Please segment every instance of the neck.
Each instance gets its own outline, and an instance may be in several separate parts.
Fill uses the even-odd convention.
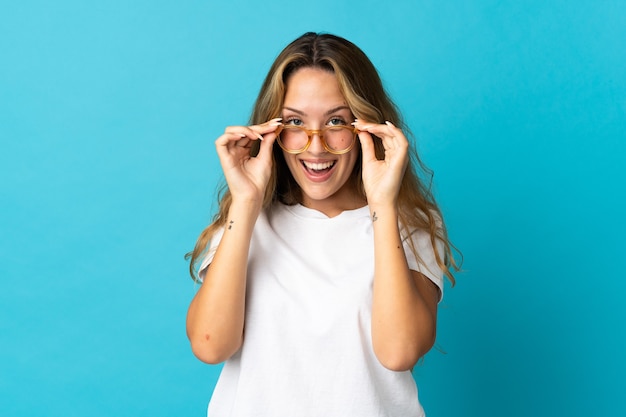
[[[357,209],[365,206],[367,203],[366,199],[358,197],[347,199],[343,199],[340,201],[335,200],[337,199],[330,198],[322,200],[312,200],[304,197],[301,203],[304,206],[318,211],[330,218],[334,217],[345,211]]]

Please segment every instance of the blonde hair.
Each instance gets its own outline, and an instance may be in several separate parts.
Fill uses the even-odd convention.
[[[387,94],[377,71],[363,51],[351,42],[335,35],[309,32],[294,40],[278,55],[268,73],[258,95],[250,120],[250,124],[259,124],[281,115],[288,78],[300,68],[319,68],[333,73],[337,78],[341,90],[354,116],[360,119],[379,123],[389,121],[410,135],[396,106]],[[408,236],[416,230],[428,230],[438,264],[453,286],[455,281],[451,270],[459,270],[452,253],[454,247],[449,240],[441,212],[436,203],[431,190],[433,173],[422,163],[413,146],[411,146],[409,164],[401,183],[398,199],[400,222],[403,236]],[[276,202],[292,205],[301,202],[301,191],[289,171],[280,148],[275,144],[273,151],[274,162],[271,176],[264,197],[263,208],[267,207]],[[186,259],[190,259],[190,273],[193,279],[197,279],[196,265],[205,251],[212,236],[226,223],[232,198],[225,184],[218,195],[219,209],[210,225],[200,234],[193,251],[186,255]],[[366,198],[361,177],[360,157],[350,178],[361,197]],[[374,137],[375,151],[378,159],[384,159],[384,150],[381,139]],[[409,238],[411,249],[419,261],[419,254]],[[416,172],[418,168],[426,178],[425,183]],[[438,250],[437,240],[443,244],[443,254]],[[258,150],[252,149],[253,157]]]

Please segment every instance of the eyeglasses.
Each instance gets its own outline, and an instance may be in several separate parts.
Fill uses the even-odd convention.
[[[320,138],[325,149],[332,154],[343,154],[348,152],[355,146],[358,129],[350,126],[330,126],[320,130],[310,130],[300,126],[290,125],[283,125],[278,128],[278,135],[277,140],[280,147],[289,154],[298,154],[307,150],[312,142],[313,135],[317,134]]]

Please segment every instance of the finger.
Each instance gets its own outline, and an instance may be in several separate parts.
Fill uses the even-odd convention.
[[[408,147],[408,141],[402,130],[398,128],[390,122],[385,122],[385,124],[361,123],[357,125],[360,130],[366,131],[380,138],[382,142],[384,149],[388,150],[396,148],[404,148]]]
[[[264,139],[263,135],[275,131],[281,124],[281,118],[276,118],[268,121],[262,124],[257,125],[245,126],[230,126],[225,129],[225,134],[231,134],[238,135],[242,138],[246,137],[252,140],[262,140]]]
[[[278,127],[282,125],[282,118],[276,118],[268,121],[262,124],[249,126],[250,130],[252,131],[262,140],[264,139],[264,135],[274,132],[278,129]]]
[[[358,134],[359,140],[361,144],[363,162],[368,162],[373,160],[377,160],[375,153],[374,140],[371,134],[365,131],[360,131]]]
[[[240,138],[244,138],[246,137],[253,140],[264,140],[261,134],[253,129],[252,130],[252,126],[230,126],[225,129],[225,134],[239,135]]]
[[[373,136],[374,140],[380,140],[383,146],[383,150],[389,150],[392,146],[389,142],[392,138],[391,133],[388,126],[381,124],[373,123],[359,119],[356,119],[354,123],[352,123],[359,131],[359,133],[366,132]]]
[[[362,121],[357,119],[357,121],[353,124],[360,130],[367,131],[373,134],[382,138],[404,138],[404,135],[401,129],[398,128],[390,122],[388,121],[383,124],[373,123]]]
[[[264,140],[261,142],[259,150],[257,157],[263,160],[271,160],[272,154],[273,145],[277,136],[274,132],[270,132],[264,136]]]
[[[249,145],[250,140],[245,133],[234,131],[227,131],[215,140],[215,145],[218,149],[222,148],[224,149],[232,147],[241,146],[245,147]]]
[[[397,127],[392,123],[390,121],[386,121],[385,124],[388,128],[390,133],[393,138],[398,140],[399,142],[403,142],[407,141],[406,137],[402,131],[402,130]]]

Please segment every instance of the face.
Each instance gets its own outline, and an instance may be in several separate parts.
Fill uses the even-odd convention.
[[[308,149],[298,155],[282,152],[291,173],[302,191],[303,205],[320,211],[332,217],[345,210],[354,209],[365,205],[365,201],[358,194],[350,179],[360,151],[358,143],[347,153],[339,155],[332,154],[324,148],[321,138],[315,133]],[[318,130],[335,125],[350,125],[354,118],[340,90],[338,82],[333,73],[317,68],[301,68],[291,75],[287,82],[282,116],[284,124],[302,126],[308,129]]]

